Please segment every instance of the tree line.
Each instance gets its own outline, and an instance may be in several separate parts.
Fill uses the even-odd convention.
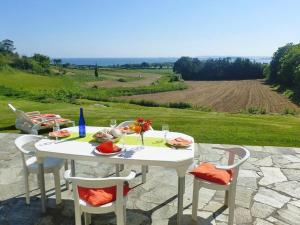
[[[14,42],[8,39],[4,39],[6,40],[0,41],[0,68],[6,67],[10,67],[23,70],[29,71],[33,73],[46,74],[50,74],[50,69],[51,61],[49,57],[41,54],[35,54],[31,57],[24,56],[20,56],[17,52],[14,52],[15,48],[14,46]]]
[[[280,47],[273,55],[272,59],[269,65],[265,68],[264,73],[268,81],[272,83],[276,83],[284,86],[285,87],[296,88],[300,88],[300,43],[298,44],[289,43],[284,46]]]
[[[289,43],[279,48],[273,55],[272,59],[270,63],[264,70],[264,74],[268,82],[279,85],[281,90],[286,92],[288,89],[288,97],[298,102],[300,101],[300,43],[298,44]]]
[[[245,58],[236,58],[234,59],[229,57],[225,58],[212,59],[204,60],[200,60],[197,58],[186,57],[182,57],[174,63],[173,71],[176,73],[181,74],[181,77],[185,80],[219,80],[254,79],[263,78],[263,69],[264,65],[260,63],[254,62],[249,59]]]

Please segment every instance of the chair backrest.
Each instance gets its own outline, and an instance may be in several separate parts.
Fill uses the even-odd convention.
[[[15,113],[17,117],[16,121],[16,125],[18,122],[18,125],[22,126],[23,123],[26,122],[31,126],[35,125],[34,124],[34,123],[31,119],[26,113],[21,110],[17,109],[11,104],[9,103],[8,105],[11,110]]]
[[[137,174],[133,171],[126,177],[119,177],[99,178],[93,178],[73,177],[71,175],[71,171],[69,170],[65,172],[64,177],[67,180],[72,182],[75,205],[78,206],[79,202],[79,200],[78,187],[91,188],[103,188],[116,186],[117,188],[117,192],[116,199],[117,205],[122,204],[124,203],[123,198],[123,186],[125,181],[128,181],[134,179],[136,175]]]
[[[21,153],[23,165],[24,170],[28,169],[27,168],[26,163],[26,159],[25,155],[27,155],[36,151],[36,149],[34,149],[34,151],[24,148],[25,145],[30,143],[35,142],[41,139],[42,137],[43,136],[33,135],[23,135],[19,137],[15,140],[15,145]]]
[[[216,149],[223,150],[229,153],[228,166],[232,166],[234,167],[242,165],[250,156],[250,154],[249,150],[244,147],[225,148],[218,147],[213,147],[213,149]],[[239,158],[239,159],[235,164],[235,156],[238,156]]]
[[[216,168],[226,170],[232,170],[233,172],[233,178],[231,183],[236,186],[238,174],[239,172],[239,168],[242,164],[246,162],[246,160],[250,157],[250,153],[249,150],[244,147],[225,148],[214,147],[214,149],[218,149],[223,150],[229,153],[228,164],[228,166],[221,166],[217,165]],[[239,158],[236,162],[235,160],[235,156],[238,156]]]
[[[121,123],[115,128],[119,128],[129,126],[135,123],[135,121],[125,121]],[[152,126],[150,126],[150,130],[153,130]]]
[[[8,105],[10,109],[14,112],[16,112],[16,108],[11,104],[9,103]]]
[[[37,135],[23,135],[19,137],[15,140],[15,144],[18,149],[24,154],[28,154],[32,152],[33,151],[24,148],[24,145],[34,142],[36,142],[42,138],[44,137]]]

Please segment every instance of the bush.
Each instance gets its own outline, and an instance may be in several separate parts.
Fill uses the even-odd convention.
[[[180,81],[180,76],[178,75],[172,75],[170,78],[169,82],[175,82]]]
[[[294,91],[289,89],[286,89],[283,94],[284,95],[289,98],[292,99],[294,95]]]
[[[144,100],[130,100],[129,102],[130,104],[134,104],[143,106],[154,107],[160,107],[160,104],[156,103],[156,102]]]
[[[123,82],[127,82],[124,78],[120,78],[116,81]]]
[[[296,110],[295,109],[291,109],[286,107],[286,109],[285,107],[282,113],[284,115],[296,115]]]
[[[192,105],[188,103],[180,102],[178,103],[170,103],[167,105],[171,108],[180,108],[181,109],[192,108]]]
[[[266,114],[266,109],[259,107],[251,107],[247,109],[247,112],[250,114]]]

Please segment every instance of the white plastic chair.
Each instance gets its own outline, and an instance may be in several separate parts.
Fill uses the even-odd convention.
[[[232,170],[233,175],[231,181],[226,185],[217,184],[194,176],[193,196],[192,207],[192,219],[197,222],[197,211],[198,207],[199,191],[201,187],[209,189],[218,190],[222,190],[226,191],[225,194],[225,206],[229,207],[229,213],[228,224],[231,225],[233,224],[234,218],[235,201],[236,189],[237,179],[239,171],[239,167],[250,157],[250,151],[243,147],[231,148],[222,148],[214,147],[214,149],[218,149],[226,151],[229,153],[228,166],[216,165],[216,168],[222,170]],[[235,156],[239,156],[239,160],[235,161]]]
[[[29,180],[28,180],[30,173],[38,174],[36,175],[39,176],[38,169],[37,159],[34,155],[35,153],[35,149],[26,149],[26,145],[30,143],[36,142],[44,137],[35,135],[22,135],[15,140],[15,144],[22,154],[23,170],[25,185],[26,204],[30,204],[29,184]],[[65,163],[65,168],[67,171],[68,165],[66,160],[56,158],[48,157],[44,159],[44,173],[53,173],[54,177],[55,188],[56,198],[56,204],[61,204],[61,196],[60,175],[59,171]],[[66,183],[66,187],[68,188],[68,183]]]
[[[8,104],[9,107],[16,115],[15,127],[20,130],[26,133],[33,134],[37,135],[39,130],[45,129],[53,127],[54,122],[53,125],[43,126],[46,123],[55,121],[55,119],[61,118],[58,114],[56,118],[43,119],[39,121],[34,121],[30,118],[33,116],[38,116],[42,114],[38,111],[28,112],[26,113],[20,110],[15,108],[12,104]],[[66,125],[71,123],[74,127],[75,125],[74,121],[69,120],[65,122],[59,122],[60,125]]]
[[[91,224],[91,214],[100,214],[112,212],[115,212],[117,219],[117,225],[126,225],[126,200],[127,200],[126,196],[123,196],[123,192],[124,182],[129,181],[135,178],[136,174],[133,170],[127,177],[120,177],[98,178],[93,178],[71,177],[71,170],[67,170],[64,175],[65,179],[72,182],[72,187],[74,199],[75,217],[75,225],[81,225],[81,217],[83,213],[84,216],[85,225]],[[116,185],[116,199],[114,202],[108,203],[104,205],[98,206],[93,206],[81,199],[80,198],[78,192],[78,187],[91,188],[101,188],[112,187]]]
[[[146,174],[148,173],[149,169],[149,167],[147,166],[141,166],[142,176],[142,183],[146,183]],[[129,126],[135,123],[135,121],[125,121],[121,123],[115,128],[120,128],[124,127]],[[119,166],[117,164],[116,170],[119,170]],[[150,126],[150,130],[153,130],[152,126]],[[124,168],[124,165],[121,165],[122,169]]]

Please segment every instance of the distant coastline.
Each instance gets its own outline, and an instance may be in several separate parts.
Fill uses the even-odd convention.
[[[76,65],[93,65],[97,64],[99,66],[112,66],[116,65],[133,64],[139,64],[144,62],[151,63],[159,63],[174,62],[179,58],[175,57],[147,57],[143,58],[61,58],[63,64],[68,63]],[[243,56],[240,56],[240,57],[244,58],[248,58],[254,61],[262,63],[268,63],[271,61],[271,57],[259,57],[251,56],[247,57]],[[200,56],[196,58],[198,58],[201,60],[205,60],[211,58],[215,59],[216,58],[223,58],[230,57],[234,59],[235,58],[239,57],[239,56]]]

